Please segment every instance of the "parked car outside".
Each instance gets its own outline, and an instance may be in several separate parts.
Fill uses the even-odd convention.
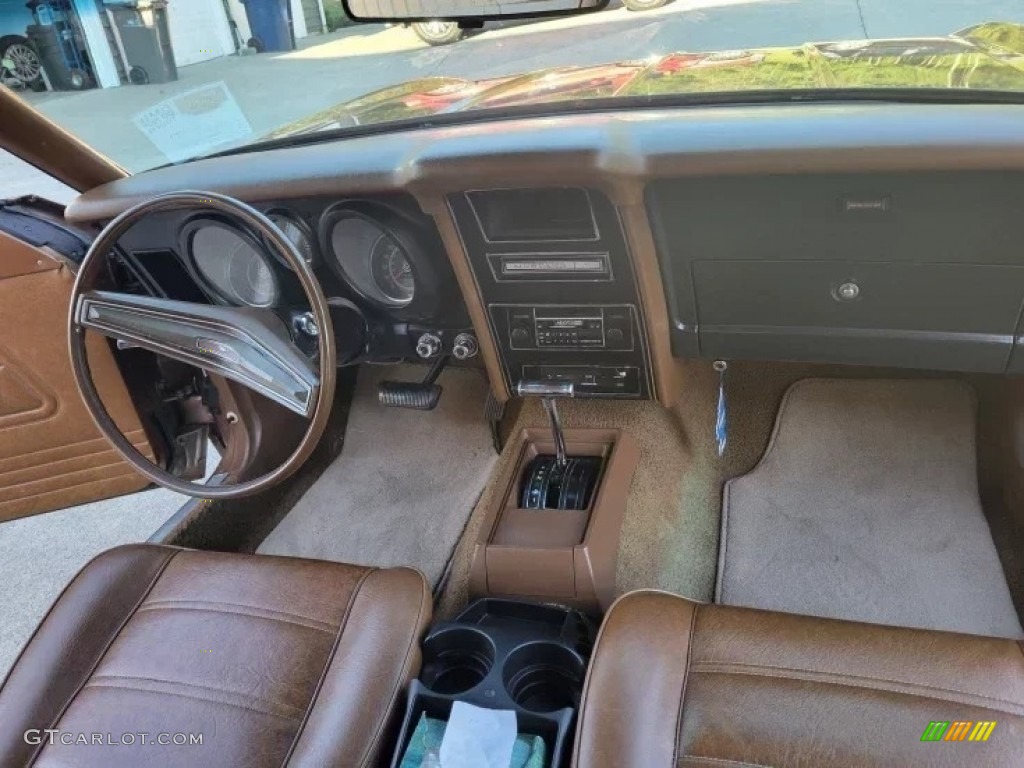
[[[38,90],[44,87],[41,62],[37,53],[25,35],[26,27],[33,23],[33,19],[23,0],[0,0],[0,59],[10,60],[11,74],[26,86]]]
[[[431,20],[422,22],[414,22],[409,25],[421,40],[435,46],[451,44],[464,38],[468,32],[468,29],[460,27],[458,22],[442,20]],[[622,4],[629,11],[644,11],[659,8],[667,4],[670,0],[623,0]]]

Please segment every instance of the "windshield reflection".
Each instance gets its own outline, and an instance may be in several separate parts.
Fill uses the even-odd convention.
[[[131,60],[133,41],[123,36],[122,51],[95,31],[112,28],[102,15],[78,19],[75,26],[95,87],[70,91],[53,79],[47,91],[25,86],[22,95],[42,112],[132,172],[273,139],[356,128],[492,109],[555,105],[567,110],[593,99],[637,99],[800,90],[828,91],[854,88],[951,89],[979,96],[990,91],[1024,95],[1024,2],[999,0],[936,4],[930,0],[677,0],[654,10],[632,11],[614,2],[604,11],[566,18],[488,24],[446,45],[430,45],[407,25],[347,24],[329,0],[292,0],[294,29],[278,42],[281,50],[265,42],[256,47],[238,18],[239,1],[181,0],[168,6],[168,47],[177,66],[144,82]]]

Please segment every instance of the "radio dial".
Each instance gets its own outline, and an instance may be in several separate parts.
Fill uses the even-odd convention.
[[[514,327],[511,332],[511,339],[515,345],[520,346],[527,344],[531,342],[531,334],[528,329],[521,327]]]

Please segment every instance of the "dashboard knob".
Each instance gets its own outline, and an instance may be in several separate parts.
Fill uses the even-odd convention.
[[[452,353],[457,360],[465,360],[474,357],[478,351],[478,343],[475,337],[470,333],[461,333],[455,336]]]
[[[511,330],[511,339],[514,345],[519,346],[524,346],[529,344],[532,340],[532,336],[529,330],[523,327],[516,327]]]
[[[419,338],[416,345],[416,352],[418,356],[424,359],[428,359],[436,356],[441,351],[442,343],[440,338],[436,335],[432,333],[424,333]]]
[[[846,302],[855,300],[860,296],[861,290],[858,284],[853,281],[847,281],[836,287],[834,291],[834,296],[837,300]]]
[[[606,338],[608,342],[615,344],[621,343],[624,339],[624,334],[622,330],[618,328],[611,328],[607,330]]]

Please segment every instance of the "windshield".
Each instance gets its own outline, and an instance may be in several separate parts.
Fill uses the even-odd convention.
[[[752,95],[783,99],[797,91],[851,99],[850,89],[881,89],[896,100],[913,88],[967,100],[1024,99],[1024,1],[1007,0],[622,0],[596,12],[555,19],[493,22],[471,31],[443,21],[414,25],[355,24],[346,17],[339,0],[117,0],[130,4],[76,3],[62,12],[55,3],[27,10],[23,0],[0,0],[0,42],[4,82],[52,119],[132,172],[277,138],[371,126],[383,129],[395,121],[506,108],[578,110],[594,99],[613,99],[624,106],[659,100],[748,101]]]

